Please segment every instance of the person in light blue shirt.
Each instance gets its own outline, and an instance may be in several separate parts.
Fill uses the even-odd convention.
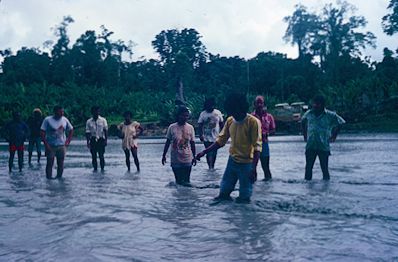
[[[325,108],[325,98],[319,95],[314,97],[311,109],[304,114],[302,118],[302,124],[304,140],[306,143],[306,157],[305,180],[312,180],[312,171],[317,155],[319,159],[324,180],[329,180],[330,176],[328,168],[328,162],[330,154],[330,142],[335,142],[342,125],[346,121],[334,112],[330,111]]]

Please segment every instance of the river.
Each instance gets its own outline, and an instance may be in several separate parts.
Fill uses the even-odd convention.
[[[161,165],[163,140],[150,139],[140,140],[139,155],[142,173],[126,172],[120,141],[110,140],[106,154],[107,167],[104,173],[92,171],[90,157],[83,141],[73,141],[68,151],[65,167],[64,179],[47,181],[44,174],[45,158],[42,165],[25,166],[24,172],[7,173],[7,145],[1,144],[0,152],[0,261],[9,261],[186,261],[390,261],[398,259],[398,134],[346,134],[340,136],[332,148],[330,163],[331,182],[323,182],[318,160],[314,169],[314,181],[304,182],[304,144],[300,136],[271,137],[271,169],[274,179],[270,182],[256,182],[251,204],[222,203],[214,206],[208,205],[218,192],[217,188],[227,161],[228,147],[220,150],[215,171],[208,171],[204,160],[193,169],[191,181],[194,185],[205,188],[187,188],[174,186],[171,167]],[[259,179],[264,175],[259,168]],[[197,150],[203,147],[198,143]]]

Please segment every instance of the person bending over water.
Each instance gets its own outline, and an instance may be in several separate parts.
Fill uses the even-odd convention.
[[[28,124],[30,131],[28,150],[28,163],[31,164],[31,161],[33,153],[34,147],[36,147],[37,155],[37,163],[40,163],[41,155],[41,142],[42,142],[40,134],[41,127],[43,120],[42,113],[40,109],[36,107],[33,111],[32,115],[28,120]]]
[[[330,111],[325,108],[325,97],[318,95],[313,98],[312,108],[303,115],[302,120],[302,127],[304,139],[306,143],[306,149],[305,156],[306,154],[305,180],[311,180],[313,167],[317,156],[318,156],[323,175],[323,180],[329,180],[330,178],[328,167],[328,162],[330,154],[330,142],[335,142],[335,141],[343,123],[345,123],[345,120],[334,112]]]
[[[251,114],[261,121],[262,137],[262,151],[260,155],[260,159],[262,168],[264,172],[264,177],[263,181],[267,181],[272,179],[272,177],[269,165],[270,163],[270,152],[269,148],[268,139],[269,135],[274,134],[276,126],[273,116],[267,112],[267,106],[265,105],[265,101],[263,96],[257,96],[254,102],[255,111]]]
[[[143,131],[141,124],[136,121],[132,121],[132,114],[130,111],[126,111],[123,115],[125,120],[118,127],[119,132],[122,139],[122,147],[125,154],[127,170],[130,171],[130,151],[133,156],[136,167],[138,172],[140,172],[140,166],[138,156],[138,137]]]
[[[46,175],[47,179],[52,179],[52,170],[54,163],[54,159],[57,158],[57,174],[56,178],[60,179],[62,176],[64,168],[64,159],[66,154],[66,150],[70,143],[72,139],[73,135],[73,127],[68,119],[64,115],[64,111],[63,107],[59,106],[55,106],[53,110],[53,115],[45,118],[42,124],[41,129],[41,136],[45,146],[46,150],[47,161],[46,168]],[[66,137],[65,132],[69,132],[67,138]]]
[[[98,166],[97,161],[97,153],[100,160],[101,171],[104,171],[105,163],[104,155],[105,151],[105,147],[107,146],[108,131],[108,127],[107,120],[99,115],[100,113],[100,109],[97,105],[91,108],[92,118],[88,119],[86,123],[86,131],[87,147],[89,148],[92,158],[92,164],[94,171],[97,171]]]
[[[200,139],[204,144],[205,148],[209,147],[213,143],[215,142],[217,138],[219,133],[223,126],[223,116],[221,112],[215,108],[215,102],[214,98],[208,98],[204,103],[204,109],[201,113],[198,120],[199,128],[199,135]],[[214,150],[206,155],[206,158],[209,169],[214,169],[217,154],[217,150]]]
[[[9,144],[9,172],[13,171],[12,170],[15,153],[16,151],[18,155],[18,163],[19,171],[22,171],[23,166],[24,148],[24,141],[28,138],[29,134],[29,129],[25,122],[22,121],[20,112],[12,112],[13,120],[6,124],[4,131],[4,137]]]
[[[219,195],[215,199],[216,201],[227,200],[232,200],[230,195],[239,179],[239,197],[235,199],[237,203],[250,203],[250,199],[252,194],[252,185],[255,181],[257,174],[256,169],[262,148],[261,125],[258,119],[247,113],[249,105],[244,94],[229,94],[225,102],[225,109],[230,116],[227,120],[215,143],[198,154],[195,158],[198,160],[211,151],[218,149],[226,144],[229,138],[231,138],[231,144],[229,152],[230,156],[221,182]]]
[[[194,140],[195,134],[193,126],[187,123],[190,115],[188,108],[184,106],[179,106],[176,113],[177,121],[176,123],[171,124],[168,128],[166,136],[166,142],[164,148],[162,160],[162,165],[165,165],[166,161],[166,155],[171,144],[171,165],[175,178],[177,184],[186,186],[190,186],[190,176],[192,168],[192,165],[196,165],[196,160],[194,159],[195,153],[195,144]]]

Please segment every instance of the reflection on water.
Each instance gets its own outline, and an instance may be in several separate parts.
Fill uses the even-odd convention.
[[[271,144],[271,165],[274,177],[272,182],[256,182],[252,204],[240,205],[233,203],[224,203],[209,207],[210,200],[219,192],[217,187],[227,160],[227,148],[221,149],[215,171],[208,171],[204,162],[199,163],[193,170],[192,177],[193,188],[174,186],[171,168],[160,165],[163,140],[142,140],[139,151],[142,169],[140,174],[126,172],[122,150],[118,141],[110,141],[106,155],[107,166],[105,172],[92,173],[89,155],[83,142],[75,141],[68,153],[63,181],[46,181],[44,173],[45,164],[28,167],[21,173],[7,174],[7,146],[0,146],[0,261],[20,260],[121,261],[188,261],[238,261],[251,260],[290,261],[294,260],[337,261],[369,261],[398,259],[398,176],[398,135],[345,135],[333,146],[330,167],[332,179],[328,182],[322,182],[319,164],[315,165],[313,182],[304,182],[304,145],[299,137],[273,137]]]

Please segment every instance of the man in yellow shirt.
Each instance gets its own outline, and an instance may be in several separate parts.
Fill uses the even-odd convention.
[[[239,179],[239,197],[235,199],[237,203],[249,203],[252,192],[252,185],[255,181],[256,175],[256,169],[262,147],[261,123],[253,116],[247,113],[249,105],[244,94],[230,94],[225,101],[225,108],[229,117],[226,122],[224,127],[218,137],[216,142],[197,155],[196,158],[198,160],[205,155],[210,152],[224,146],[231,137],[230,155],[226,169],[221,182],[219,195],[215,199],[216,201],[231,200],[230,194],[234,189],[237,182]]]

